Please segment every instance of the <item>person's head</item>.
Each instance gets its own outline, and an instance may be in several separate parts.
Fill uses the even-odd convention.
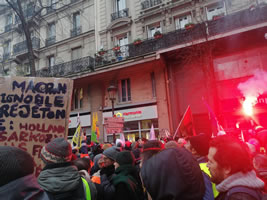
[[[267,168],[267,156],[262,154],[256,154],[253,159],[253,164],[254,168],[258,171],[259,170],[266,170]]]
[[[209,138],[206,134],[202,133],[198,134],[200,135],[193,136],[189,138],[188,139],[187,143],[184,146],[186,149],[190,151],[193,155],[198,156],[206,156],[208,155],[209,147]]]
[[[104,162],[104,167],[109,167],[107,166],[113,165],[116,159],[116,157],[120,150],[116,147],[115,146],[111,147],[105,150],[102,155],[102,158]]]
[[[51,163],[62,163],[71,161],[72,154],[72,150],[71,146],[69,142],[63,138],[56,138],[50,142],[43,147],[41,151],[41,157],[42,161],[46,164]]]
[[[158,153],[159,152],[164,149],[164,146],[160,141],[156,140],[150,140],[148,141],[144,144],[141,156],[141,167],[143,163],[154,155]]]
[[[134,166],[135,164],[135,158],[132,152],[130,151],[121,151],[123,152],[119,152],[116,157],[116,160],[114,164],[116,169],[120,166],[126,165],[130,165]]]
[[[184,147],[187,142],[186,141],[184,138],[179,138],[177,143],[178,143],[179,148],[180,147]]]
[[[248,148],[246,144],[228,135],[224,135],[222,136],[218,136],[211,141],[208,156],[208,163],[207,165],[210,171],[211,175],[211,181],[218,184],[228,177],[235,173],[240,172],[247,173],[253,169],[251,159]]]
[[[73,164],[78,168],[78,171],[83,170],[88,171],[86,172],[90,172],[91,167],[90,163],[90,159],[85,157],[83,158],[79,158],[74,161],[73,160]]]
[[[34,163],[33,159],[29,153],[18,148],[9,146],[0,146],[0,187],[9,183],[15,180],[34,173]]]
[[[175,141],[170,141],[166,143],[165,146],[166,149],[171,148],[179,148],[179,144]]]

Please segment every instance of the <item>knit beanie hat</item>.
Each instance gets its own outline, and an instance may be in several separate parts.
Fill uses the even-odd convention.
[[[112,147],[111,147],[107,149],[103,152],[103,156],[104,155],[114,161],[116,160],[116,157],[117,155],[120,151],[120,149],[114,146]]]
[[[45,164],[50,163],[61,163],[70,161],[72,156],[72,150],[71,146],[68,141],[63,138],[56,138],[50,142],[45,146],[42,148],[41,153],[41,158],[44,162]]]
[[[200,156],[206,156],[208,155],[209,147],[210,138],[205,134],[203,133],[198,134],[200,135],[193,136],[189,138],[189,140],[191,145],[196,151]]]
[[[32,174],[34,171],[34,163],[33,159],[29,153],[18,148],[9,146],[0,146],[0,187],[12,181],[25,176]]]
[[[120,152],[117,154],[116,161],[120,166],[125,165],[134,165],[135,161],[135,159],[133,153],[130,151],[123,151],[121,152]]]

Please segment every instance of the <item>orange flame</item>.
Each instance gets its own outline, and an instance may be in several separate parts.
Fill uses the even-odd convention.
[[[256,97],[246,97],[245,101],[244,101],[242,106],[243,106],[244,115],[245,114],[249,116],[252,116],[253,114],[253,106],[254,106],[257,99]]]

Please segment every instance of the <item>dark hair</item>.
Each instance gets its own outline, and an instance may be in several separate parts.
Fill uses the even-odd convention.
[[[160,141],[156,140],[151,140],[147,142],[144,145],[143,150],[141,155],[143,162],[144,162],[154,155],[158,153],[159,152],[164,149],[164,146]]]
[[[251,156],[248,149],[248,146],[244,143],[235,138],[228,135],[221,135],[223,136],[218,136],[211,141],[210,146],[216,148],[216,153],[214,157],[215,161],[220,165],[218,166],[225,168],[230,166],[231,170],[230,174],[235,174],[233,173],[241,172],[246,173],[252,170],[253,168]]]
[[[89,171],[91,169],[90,160],[90,159],[85,157],[83,158],[79,158],[73,161],[73,163],[78,169],[78,171],[83,170]]]

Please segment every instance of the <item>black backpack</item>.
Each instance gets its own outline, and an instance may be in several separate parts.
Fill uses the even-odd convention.
[[[49,200],[86,200],[85,193],[82,180],[80,178],[80,181],[78,187],[74,190],[62,193],[54,193],[46,192],[49,198]]]
[[[250,188],[243,186],[236,186],[238,187],[234,187],[229,190],[228,191],[226,195],[225,200],[228,200],[231,195],[235,193],[244,193],[249,194],[249,195],[257,200],[267,200],[267,194],[263,193],[262,191]]]

